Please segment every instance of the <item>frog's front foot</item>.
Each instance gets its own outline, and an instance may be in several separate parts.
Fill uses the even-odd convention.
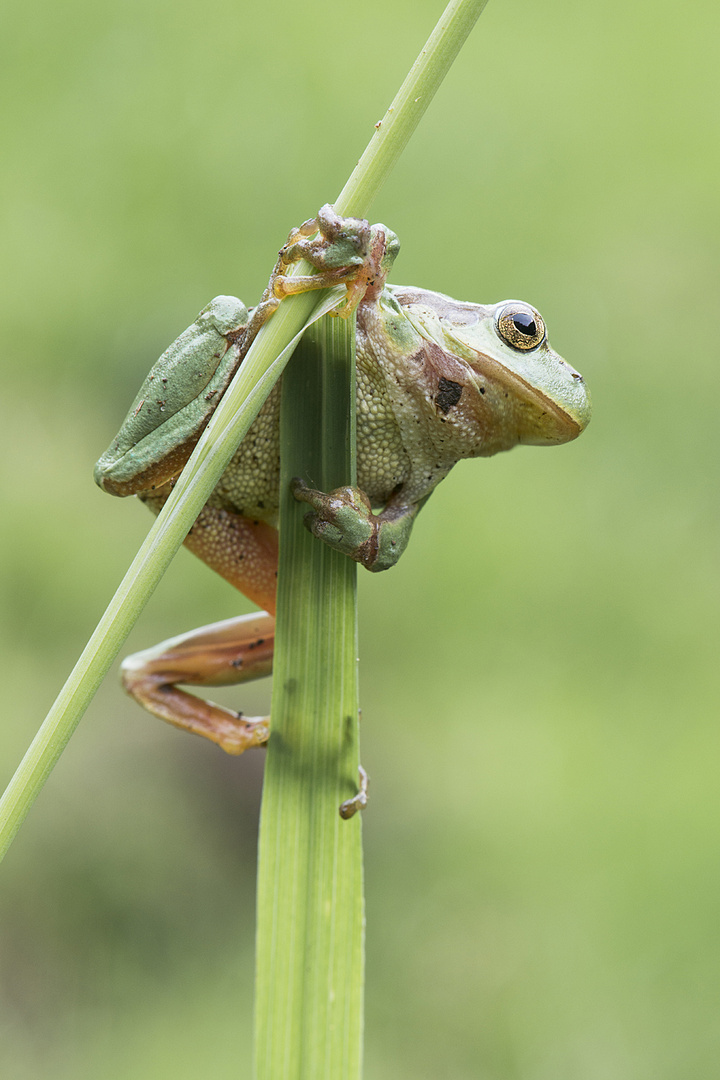
[[[322,207],[317,216],[292,231],[280,252],[278,262],[271,278],[270,289],[273,298],[280,299],[292,294],[342,284],[348,289],[346,303],[333,313],[344,317],[350,317],[370,288],[374,297],[381,292],[386,280],[388,271],[399,249],[398,237],[381,225],[370,225],[367,220],[340,216],[327,204]],[[307,260],[317,271],[312,275],[287,275],[286,269],[302,259]]]
[[[327,494],[308,487],[297,477],[292,484],[292,493],[297,500],[308,503],[312,508],[304,517],[304,523],[311,533],[335,549],[366,566],[372,561],[372,547],[376,531],[370,502],[361,490],[349,486],[338,488]]]
[[[373,514],[369,499],[360,489],[349,486],[338,488],[327,494],[310,488],[297,477],[292,483],[292,493],[297,500],[308,503],[312,509],[305,515],[304,522],[309,531],[328,545],[360,563],[367,569],[375,572],[387,569],[395,564],[407,545],[416,507],[389,507],[379,515]]]

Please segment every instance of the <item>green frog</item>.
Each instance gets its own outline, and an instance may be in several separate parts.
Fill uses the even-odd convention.
[[[548,446],[573,441],[590,421],[590,401],[582,376],[550,348],[542,315],[528,303],[512,299],[489,305],[458,301],[432,290],[388,284],[387,277],[399,250],[398,237],[383,225],[339,216],[328,206],[291,233],[282,250],[263,299],[252,312],[236,297],[217,296],[157,361],[135,399],[116,439],[96,465],[95,480],[104,491],[121,496],[134,494],[158,513],[258,330],[289,293],[344,284],[348,295],[338,315],[356,317],[357,418],[357,485],[323,493],[295,480],[292,493],[309,507],[305,523],[318,538],[376,573],[392,567],[404,552],[416,516],[436,486],[459,459],[491,456],[520,444]],[[270,733],[268,717],[247,717],[179,688],[181,684],[205,687],[234,684],[270,673],[272,665],[278,545],[280,385],[271,393],[189,533],[185,545],[264,610],[188,632],[126,659],[121,670],[125,689],[148,711],[180,728],[207,737],[232,755],[266,742]],[[300,258],[308,260],[315,272],[302,276],[288,271]]]

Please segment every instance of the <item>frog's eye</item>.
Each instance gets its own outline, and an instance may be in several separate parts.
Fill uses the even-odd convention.
[[[515,302],[505,305],[496,316],[496,329],[502,340],[513,348],[524,351],[532,350],[545,340],[546,330],[543,320],[539,313],[529,305]]]

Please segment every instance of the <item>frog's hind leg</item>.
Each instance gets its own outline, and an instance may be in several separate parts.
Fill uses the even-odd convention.
[[[278,556],[278,534],[276,529],[265,522],[247,517],[219,507],[207,504],[202,510],[184,541],[184,545],[216,572],[265,611],[275,614]],[[172,489],[172,483],[155,492],[141,495],[141,499],[153,513],[159,513]]]
[[[275,614],[278,559],[278,531],[270,525],[221,508],[205,505],[185,540],[185,546],[261,608],[271,614]]]
[[[252,747],[264,744],[269,736],[269,717],[247,717],[177,688],[179,683],[200,686],[232,685],[271,674],[274,642],[274,618],[266,613],[253,613],[209,625],[167,640],[152,648],[128,657],[122,664],[122,679],[125,690],[151,713],[181,729],[206,737],[231,754],[239,754]]]
[[[146,710],[180,728],[209,738],[229,753],[237,754],[268,741],[269,717],[249,718],[177,688],[179,683],[200,686],[232,685],[271,674],[274,639],[274,620],[278,550],[278,531],[266,523],[206,504],[184,542],[200,558],[266,611],[216,623],[168,640],[155,647],[127,658],[121,667],[124,687]],[[153,512],[158,513],[172,489],[172,483],[142,498]]]

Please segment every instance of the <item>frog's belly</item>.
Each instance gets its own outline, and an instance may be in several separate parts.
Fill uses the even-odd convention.
[[[369,497],[374,507],[383,507],[394,491],[407,480],[410,473],[410,464],[387,393],[383,376],[378,370],[366,367],[359,357],[357,373],[357,461],[358,485]],[[272,392],[236,453],[209,500],[210,504],[276,525],[279,500],[279,413],[280,389],[278,385]]]
[[[374,508],[384,507],[393,493],[406,482],[410,473],[410,464],[400,438],[400,433],[396,424],[390,425],[371,411],[364,413],[358,400],[357,427],[357,471],[359,488],[366,493]]]

